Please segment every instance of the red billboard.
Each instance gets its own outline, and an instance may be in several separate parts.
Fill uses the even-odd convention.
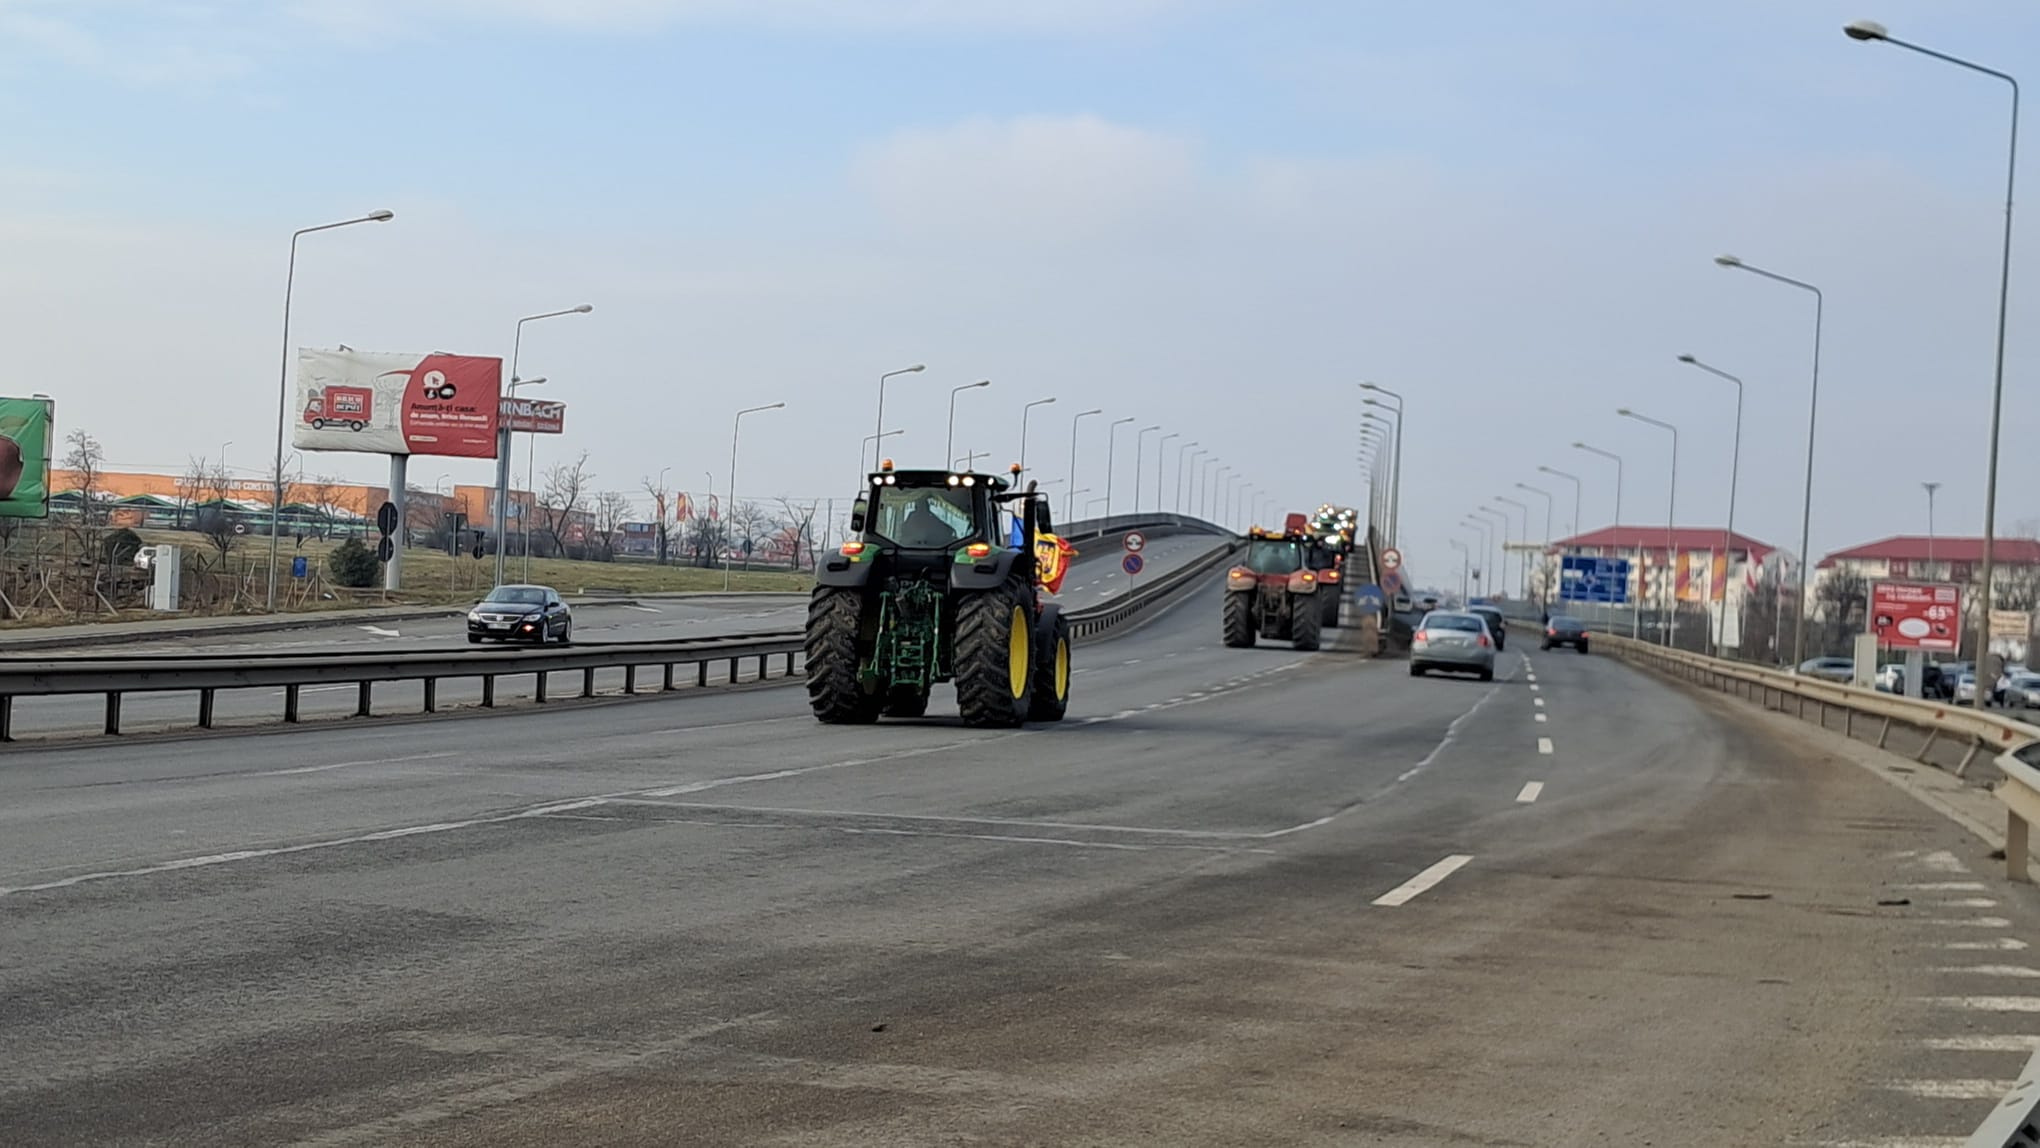
[[[504,426],[514,433],[563,434],[565,403],[549,401],[506,397],[501,401],[501,416]]]
[[[1916,649],[1936,651],[1957,651],[1960,643],[1961,605],[1960,586],[1953,584],[1882,581],[1872,584],[1870,610],[1872,632],[1877,636],[1880,646],[1897,649]]]
[[[300,349],[298,395],[300,413],[292,443],[301,449],[494,458],[500,415],[501,358],[433,353],[427,355]]]

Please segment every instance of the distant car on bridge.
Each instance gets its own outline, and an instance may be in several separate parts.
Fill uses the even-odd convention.
[[[1546,622],[1542,649],[1549,650],[1559,646],[1571,646],[1583,655],[1589,652],[1589,639],[1585,624],[1578,619],[1563,615],[1551,615]]]
[[[1854,663],[1852,659],[1840,657],[1816,657],[1801,663],[1794,671],[1798,675],[1844,684],[1852,683],[1854,676]]]
[[[1425,617],[1412,635],[1410,675],[1419,678],[1430,670],[1473,672],[1483,681],[1492,681],[1494,674],[1494,659],[1498,645],[1490,633],[1486,618],[1480,613],[1470,612],[1433,611]]]

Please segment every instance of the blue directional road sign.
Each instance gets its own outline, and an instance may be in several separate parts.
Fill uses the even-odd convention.
[[[294,556],[292,562],[292,576],[298,578],[306,578],[310,572],[307,558],[303,556]]]
[[[1374,585],[1360,585],[1355,591],[1355,602],[1359,609],[1368,612],[1380,612],[1387,598],[1381,587]]]
[[[1140,574],[1144,566],[1144,560],[1139,553],[1127,553],[1122,560],[1122,567],[1129,576]]]
[[[1610,604],[1622,604],[1628,601],[1629,559],[1573,555],[1565,555],[1561,561],[1559,596],[1560,600]]]

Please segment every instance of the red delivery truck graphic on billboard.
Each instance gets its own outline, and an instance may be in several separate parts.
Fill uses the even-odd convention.
[[[368,388],[343,386],[335,384],[309,394],[303,420],[314,429],[322,430],[328,427],[344,427],[353,432],[361,432],[373,418],[374,392]]]

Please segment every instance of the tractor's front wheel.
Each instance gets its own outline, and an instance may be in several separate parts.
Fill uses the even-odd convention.
[[[1228,647],[1243,648],[1254,646],[1256,641],[1255,594],[1252,590],[1240,592],[1228,592],[1225,597],[1222,621],[1222,632],[1223,644]]]
[[[1055,722],[1064,719],[1069,699],[1071,676],[1071,644],[1067,621],[1058,613],[1051,625],[1038,634],[1038,665],[1035,673],[1028,716],[1031,721]]]
[[[811,598],[805,637],[806,681],[811,707],[818,720],[830,724],[866,724],[877,720],[884,699],[864,692],[859,679],[860,658],[858,649],[863,603],[862,595],[855,589],[817,588]]]
[[[1032,600],[1023,581],[1010,579],[996,588],[963,594],[958,607],[954,644],[954,677],[961,715],[966,725],[989,728],[1015,727],[1026,720],[1030,707],[1034,665]]]
[[[1292,597],[1291,612],[1291,637],[1294,649],[1301,651],[1315,651],[1320,647],[1321,607],[1315,595],[1305,596],[1300,595]]]
[[[1339,628],[1342,593],[1328,590],[1321,586],[1316,595],[1320,600],[1320,628]]]

